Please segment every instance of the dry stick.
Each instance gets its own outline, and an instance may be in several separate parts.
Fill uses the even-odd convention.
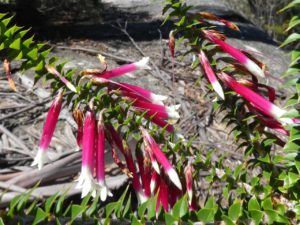
[[[57,46],[53,46],[54,48],[59,49],[63,49],[75,51],[80,51],[88,53],[93,55],[97,55],[100,54],[104,56],[109,58],[126,62],[131,63],[135,62],[135,60],[132,60],[128,58],[118,56],[104,52],[103,51],[90,49],[78,47],[71,47]]]
[[[51,98],[50,97],[46,99],[41,102],[30,105],[24,108],[13,113],[7,115],[0,118],[0,122],[1,122],[6,119],[13,117],[21,113],[28,111],[37,106],[43,105],[48,102]]]
[[[1,189],[10,190],[14,192],[24,193],[28,191],[29,190],[16,185],[5,183],[0,181],[0,187]],[[34,197],[38,198],[42,198],[42,196],[33,192],[30,194]]]
[[[1,174],[0,177],[0,181],[6,181],[11,179],[17,176],[22,174],[22,172],[14,172],[16,173]]]
[[[20,146],[25,152],[24,152],[26,155],[33,156],[32,152],[31,152],[23,142],[22,140],[21,140],[13,134],[2,125],[0,125],[0,130],[1,132],[6,134],[9,138]]]
[[[59,177],[61,172],[62,168],[66,167],[66,165],[73,162],[81,156],[81,152],[77,152],[75,153],[70,155],[51,164],[47,165],[40,170],[35,169],[35,170],[30,171],[20,175],[8,181],[7,182],[7,183],[12,184],[18,184],[19,186],[26,187],[36,184],[39,180],[47,179],[47,177],[52,176],[55,174]],[[74,173],[78,172],[79,171],[74,171]]]

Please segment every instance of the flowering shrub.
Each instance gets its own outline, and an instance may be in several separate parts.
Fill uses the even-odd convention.
[[[136,212],[130,207],[131,197],[125,202],[126,192],[122,195],[118,202],[108,203],[105,210],[106,221],[113,217],[127,219],[136,224],[142,224],[149,220],[163,220],[168,224],[186,222],[222,222],[226,224],[259,224],[288,223],[297,224],[300,219],[299,187],[300,165],[298,153],[300,144],[299,113],[298,109],[300,89],[298,77],[288,83],[296,86],[296,94],[286,102],[289,109],[282,108],[276,100],[276,90],[263,82],[268,75],[267,67],[251,52],[239,49],[227,43],[226,36],[215,29],[212,22],[218,22],[238,32],[239,28],[235,24],[207,12],[189,13],[191,7],[178,0],[165,0],[164,13],[168,13],[167,20],[172,18],[175,22],[174,30],[170,33],[169,46],[172,61],[176,56],[176,45],[184,41],[188,45],[186,54],[194,54],[193,68],[201,67],[203,75],[216,93],[216,99],[213,104],[216,112],[223,112],[225,116],[223,121],[230,125],[239,149],[244,155],[242,163],[233,168],[223,163],[224,157],[215,162],[211,160],[212,151],[208,152],[192,149],[192,140],[187,141],[180,137],[173,126],[179,118],[178,105],[168,106],[163,102],[166,98],[141,87],[126,83],[116,82],[112,78],[141,69],[151,69],[148,65],[148,58],[110,70],[103,57],[99,55],[100,65],[103,69],[88,69],[78,72],[74,70],[65,71],[56,58],[48,58],[49,50],[29,39],[24,40],[25,31],[15,26],[11,27],[6,15],[1,14],[1,37],[0,48],[12,53],[4,60],[4,66],[10,86],[16,91],[16,86],[11,79],[9,64],[13,59],[21,59],[25,68],[34,67],[37,73],[36,81],[45,76],[51,83],[55,97],[46,118],[38,151],[32,165],[40,168],[48,162],[47,151],[64,100],[73,112],[73,117],[77,124],[77,147],[82,150],[82,165],[77,187],[82,189],[82,205],[72,205],[62,215],[62,208],[52,213],[46,209],[31,207],[30,213],[35,214],[35,224],[53,216],[72,216],[72,223],[75,218],[97,217],[100,206],[98,200],[104,201],[112,194],[106,184],[104,170],[105,166],[104,153],[108,143],[115,162],[126,175],[131,178],[132,186],[140,203]],[[199,204],[198,193],[200,171],[207,171],[206,182],[211,189],[215,183],[222,183],[222,193],[218,195],[209,190],[203,204]],[[299,74],[299,51],[295,50],[292,54],[292,65],[285,76]],[[299,34],[291,34],[283,44],[283,46],[300,40]],[[11,205],[9,217],[15,212],[20,213],[20,208],[25,210],[26,201],[22,201],[22,208]],[[128,145],[128,138],[134,138],[136,145],[134,151]],[[292,18],[289,30],[299,23],[299,18]],[[285,9],[298,5],[300,1],[294,0]],[[116,148],[124,155],[125,163],[120,160]],[[55,195],[50,200],[52,205],[59,196]],[[56,209],[62,201],[61,196],[56,204]],[[87,207],[91,197],[96,199]]]

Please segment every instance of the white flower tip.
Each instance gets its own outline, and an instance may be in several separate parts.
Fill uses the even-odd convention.
[[[173,105],[168,107],[167,106],[166,110],[170,119],[174,119],[176,120],[180,118],[180,116],[178,112],[175,110],[178,110],[180,106],[181,105]]]
[[[144,195],[145,194],[141,192],[137,192],[137,197],[140,204],[141,204],[147,201],[149,199]]]
[[[152,166],[154,170],[155,170],[157,174],[160,174],[160,169],[158,164],[157,161],[152,161]]]
[[[149,61],[149,57],[145,57],[143,58],[139,61],[134,64],[136,65],[138,69],[146,69],[151,70],[151,67],[148,65]]]
[[[65,85],[69,88],[68,89],[75,93],[77,93],[77,91],[75,87],[72,83],[69,82]]]
[[[224,100],[225,100],[225,97],[222,87],[219,82],[214,82],[212,85],[213,88],[218,95]]]
[[[45,150],[39,149],[36,156],[35,157],[33,162],[32,162],[31,166],[35,166],[37,165],[39,170],[41,170],[44,164],[50,161],[49,156],[48,158],[47,151]]]
[[[151,180],[150,185],[150,190],[152,194],[154,193],[156,186],[156,182],[153,180]]]
[[[188,199],[190,206],[192,203],[193,191],[192,190],[188,190],[187,192],[188,196]]]
[[[83,198],[89,194],[91,192],[93,197],[97,196],[96,195],[96,184],[93,178],[92,174],[89,169],[88,167],[82,167],[80,176],[78,180],[78,183],[75,188],[78,189],[82,189],[82,192],[81,197]]]
[[[252,73],[257,76],[261,77],[265,77],[265,75],[263,71],[257,64],[252,61],[253,60],[248,59],[246,63],[245,62],[245,67]]]
[[[169,178],[175,185],[178,189],[182,190],[182,186],[178,175],[176,171],[172,168],[168,170],[167,173],[169,177]]]
[[[165,104],[161,101],[165,101],[168,97],[167,96],[154,94],[152,92],[151,97],[151,99],[153,103],[161,105],[163,105]]]

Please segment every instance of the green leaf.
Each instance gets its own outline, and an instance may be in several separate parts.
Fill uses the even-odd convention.
[[[37,48],[33,48],[30,52],[27,53],[27,55],[30,59],[35,60],[37,60],[38,56],[38,52]]]
[[[60,215],[62,212],[62,206],[65,199],[65,194],[66,193],[62,194],[59,198],[56,203],[55,212],[56,215]]]
[[[238,221],[236,220],[241,216],[242,212],[242,204],[239,202],[232,204],[229,209],[228,214],[229,218],[234,221]]]
[[[24,195],[20,195],[15,197],[10,201],[8,215],[11,216],[15,215],[14,214],[15,207],[18,205],[20,198]]]
[[[300,4],[300,0],[295,0],[291,2],[286,6],[280,10],[278,11],[281,12],[282,12],[286,10],[296,6],[298,4]]]
[[[284,146],[283,151],[288,152],[298,152],[300,149],[300,142],[299,140],[295,140],[297,141],[289,142]]]
[[[267,198],[262,201],[262,208],[265,210],[269,209],[273,209],[273,205],[272,201],[270,197]]]
[[[127,201],[125,208],[123,210],[123,215],[121,216],[125,217],[128,213],[129,211],[130,213],[131,205],[131,194],[130,194]]]
[[[105,208],[105,213],[107,218],[113,213],[117,205],[117,202],[114,202],[107,204]]]
[[[201,209],[197,212],[197,216],[198,220],[204,222],[204,223],[213,222],[214,220],[214,218],[215,210],[211,208],[212,209],[206,208],[202,208],[204,209]]]
[[[0,216],[0,225],[5,225],[4,222]]]
[[[71,206],[71,223],[76,219],[82,216],[82,214],[85,210],[85,208],[80,205],[75,205],[75,204]]]
[[[14,39],[13,43],[12,43],[8,46],[12,49],[19,50],[21,49],[21,38],[19,38],[15,40]]]
[[[172,217],[174,216],[168,213],[165,213],[164,217],[165,215],[165,224],[167,225],[171,225],[176,224],[175,221],[176,223],[176,218],[174,217]]]
[[[45,211],[46,213],[50,213],[51,208],[58,196],[58,193],[57,193],[53,195],[46,200],[45,205]]]
[[[249,201],[248,204],[248,209],[249,211],[254,210],[259,210],[261,209],[259,203],[254,195]]]
[[[123,209],[123,207],[124,201],[129,187],[128,185],[125,191],[124,191],[122,195],[117,202],[116,206],[115,213],[118,219],[119,218],[121,217],[121,213]]]
[[[148,201],[145,202],[138,207],[138,214],[139,218],[144,218],[144,216],[148,206]]]
[[[131,224],[134,225],[142,225],[142,223],[140,223],[138,219],[133,215],[131,220]]]
[[[97,195],[93,200],[93,201],[92,205],[88,208],[86,212],[85,212],[88,217],[90,217],[96,212],[99,199],[99,195]]]
[[[289,23],[288,28],[285,30],[288,31],[296,26],[300,24],[300,17],[298,16],[293,16]]]
[[[47,213],[42,210],[44,209],[38,208],[33,222],[33,225],[35,225],[39,223],[44,222],[45,220],[48,216],[48,214]]]
[[[268,224],[273,224],[274,221],[277,221],[277,215],[278,215],[276,211],[269,209],[270,210],[265,210],[265,212],[268,217]]]
[[[263,218],[263,214],[264,215],[262,211],[258,210],[249,210],[251,217],[254,221],[256,225],[259,225],[261,222]]]
[[[280,45],[281,48],[292,43],[300,40],[300,34],[296,33],[292,33],[292,34],[288,36],[284,42]]]
[[[147,208],[148,210],[147,209],[148,215],[148,219],[152,219],[152,218],[156,217],[156,209],[157,195],[153,197],[148,200],[148,204]]]
[[[172,213],[175,218],[181,218],[186,215],[186,214],[188,211],[188,204],[187,197],[185,194],[181,199],[176,202],[172,210]]]
[[[222,218],[224,221],[226,225],[235,225],[235,224],[230,218],[225,215],[223,215]]]

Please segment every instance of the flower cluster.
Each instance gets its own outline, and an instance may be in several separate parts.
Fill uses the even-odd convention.
[[[109,146],[114,160],[124,173],[130,177],[132,181],[132,186],[135,191],[140,202],[143,202],[151,196],[158,193],[158,208],[161,204],[167,211],[173,200],[168,201],[168,188],[174,188],[178,190],[178,199],[182,194],[182,187],[180,179],[177,173],[157,143],[147,130],[140,125],[140,134],[143,140],[143,144],[141,149],[137,148],[135,156],[123,136],[121,131],[116,129],[108,115],[108,109],[103,109],[97,112],[98,108],[94,104],[94,99],[92,98],[84,109],[78,105],[73,109],[73,116],[77,126],[77,141],[78,149],[82,149],[82,165],[78,183],[76,187],[82,190],[82,198],[89,194],[93,196],[99,195],[101,200],[105,201],[107,197],[112,195],[106,184],[105,177],[105,150],[109,151]],[[155,94],[148,90],[141,87],[126,83],[113,81],[112,78],[141,69],[150,69],[148,65],[149,58],[145,58],[135,63],[128,64],[112,70],[107,70],[107,65],[104,58],[100,57],[102,64],[105,64],[105,69],[102,71],[95,69],[88,69],[81,72],[81,80],[86,79],[93,84],[107,89],[107,95],[118,94],[129,106],[133,113],[141,114],[144,118],[165,129],[170,132],[174,132],[173,124],[179,119],[179,115],[177,111],[179,105],[171,106],[166,106],[163,102],[167,97]],[[62,104],[64,90],[61,89],[52,104],[47,116],[42,135],[38,152],[32,165],[37,165],[40,170],[45,163],[49,162],[47,151],[57,123]],[[67,80],[53,67],[48,65],[46,70],[61,80],[67,88],[75,93],[79,94],[73,84]],[[125,160],[125,165],[120,159],[119,155],[116,151],[115,146],[119,149]],[[136,158],[138,166],[136,166],[134,158]]]
[[[296,119],[285,118],[286,110],[282,109],[274,104],[276,96],[274,88],[264,84],[260,84],[257,77],[265,78],[265,65],[258,60],[248,52],[240,50],[225,42],[226,36],[215,30],[210,30],[202,29],[201,32],[203,36],[204,40],[214,44],[228,54],[238,62],[231,64],[234,70],[229,74],[223,71],[228,70],[228,66],[220,70],[212,67],[204,50],[199,49],[199,60],[203,69],[204,73],[211,84],[215,92],[224,100],[225,98],[223,88],[219,81],[219,78],[223,83],[223,84],[246,100],[246,107],[248,111],[256,115],[262,126],[270,128],[283,134],[288,135],[288,132],[284,129],[284,125],[298,123]],[[201,13],[199,14],[206,19],[221,20],[211,15],[213,14]],[[251,76],[252,80],[242,78],[238,81],[234,78],[234,74],[239,74],[243,76]],[[231,28],[237,30],[233,25],[233,27],[229,26],[227,22],[221,21]],[[267,97],[263,96],[266,91]]]

